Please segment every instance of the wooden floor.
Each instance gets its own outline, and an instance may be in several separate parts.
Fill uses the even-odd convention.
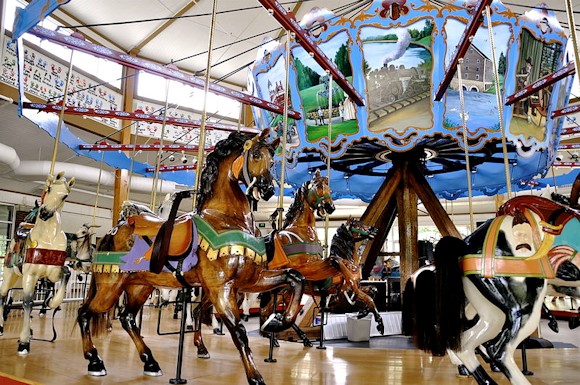
[[[174,335],[159,336],[156,332],[158,310],[150,307],[144,313],[143,334],[165,373],[162,377],[147,377],[142,374],[143,367],[129,338],[115,320],[114,330],[107,336],[94,341],[108,369],[108,375],[104,377],[91,377],[86,374],[87,362],[83,357],[78,329],[73,327],[77,304],[68,304],[55,316],[59,338],[53,343],[33,340],[30,354],[26,357],[20,357],[16,354],[17,340],[21,319],[18,311],[13,311],[5,325],[5,333],[0,339],[0,371],[12,375],[47,385],[169,384],[169,380],[176,377],[177,345],[178,337]],[[275,350],[276,363],[265,363],[263,359],[268,356],[268,341],[264,338],[250,336],[250,343],[257,365],[267,384],[356,385],[393,384],[457,384],[468,385],[476,383],[472,378],[457,378],[456,371],[447,358],[436,358],[416,350],[402,350],[332,347],[322,350],[304,347],[299,343],[280,341],[281,346]],[[247,381],[238,353],[234,348],[229,335],[221,336],[213,335],[209,328],[204,330],[204,337],[211,353],[211,360],[196,359],[190,335],[186,335],[183,366],[180,378],[186,379],[188,384],[211,384],[246,385]],[[577,384],[580,371],[580,349],[538,349],[528,350],[528,366],[535,374],[529,378],[532,384]],[[36,311],[32,320],[35,338],[51,338],[51,316],[39,318]],[[162,317],[162,330],[176,329],[178,324],[171,316],[168,308]],[[501,375],[493,372],[492,377],[501,384],[510,383]]]

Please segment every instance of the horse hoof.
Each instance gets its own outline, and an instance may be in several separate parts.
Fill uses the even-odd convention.
[[[197,353],[197,358],[204,359],[208,359],[210,358],[210,354],[207,352],[205,353]]]
[[[3,334],[4,328],[3,326],[0,326],[0,336],[4,335]]]
[[[29,354],[30,350],[30,343],[19,343],[18,348],[18,355],[23,356],[25,356]]]
[[[103,376],[107,375],[107,372],[104,366],[104,365],[103,361],[99,359],[95,361],[89,362],[88,369],[88,374],[96,377]]]
[[[158,377],[163,375],[163,373],[161,369],[157,370],[159,371],[152,371],[144,370],[143,374],[147,376],[154,377]]]
[[[224,333],[219,329],[221,328],[214,328],[213,330],[213,334],[218,335],[223,335],[226,333]]]
[[[92,371],[88,370],[88,375],[96,377],[106,376],[107,374],[106,370],[105,369],[94,371]]]
[[[261,326],[260,330],[264,332],[277,332],[281,330],[283,325],[283,316],[280,314],[276,313],[272,313]]]
[[[467,368],[463,365],[458,365],[457,368],[458,372],[458,376],[463,377],[468,377],[470,374]]]

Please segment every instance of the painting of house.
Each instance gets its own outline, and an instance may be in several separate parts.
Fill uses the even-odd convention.
[[[471,45],[464,57],[464,60],[462,68],[462,81],[464,90],[466,91],[487,92],[493,85],[493,68],[491,59],[489,58],[479,49],[475,45]],[[454,89],[458,89],[458,78],[457,72],[451,83],[451,87]]]

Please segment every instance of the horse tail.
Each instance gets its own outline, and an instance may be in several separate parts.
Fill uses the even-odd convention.
[[[90,306],[90,303],[95,297],[97,293],[97,288],[96,279],[93,277],[90,282],[85,299],[78,311],[80,317],[81,313],[90,314],[90,325],[91,335],[96,338],[104,334],[107,329],[109,321],[108,313],[113,306],[109,309],[105,309],[103,313],[95,314],[96,313],[91,313],[87,310]],[[75,327],[78,326],[78,322],[75,323]]]
[[[414,325],[414,314],[413,310],[414,304],[414,287],[413,282],[410,277],[406,282],[402,296],[402,320],[401,318],[402,335],[409,336],[413,335]]]
[[[466,299],[463,287],[462,279],[463,275],[459,263],[459,258],[463,256],[467,253],[467,246],[464,241],[456,237],[446,236],[441,239],[437,244],[434,254],[435,266],[436,271],[435,278],[436,288],[435,292],[436,296],[435,307],[437,331],[433,346],[431,350],[435,354],[444,354],[446,349],[459,350],[461,341],[460,338],[465,326],[465,313]]]
[[[412,300],[409,306],[412,313],[412,331],[415,345],[420,349],[426,351],[430,351],[438,355],[442,354],[438,352],[436,340],[438,340],[436,324],[437,317],[435,304],[436,302],[435,289],[436,285],[435,280],[435,274],[433,270],[424,270],[416,276],[414,288],[411,280],[412,294]]]

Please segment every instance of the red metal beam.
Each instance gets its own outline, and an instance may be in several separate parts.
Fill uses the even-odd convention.
[[[563,135],[571,135],[580,134],[580,127],[571,127],[563,129],[562,129],[560,133],[561,137]]]
[[[172,79],[199,89],[204,89],[205,81],[195,76],[154,62],[139,58],[134,57],[119,51],[112,50],[108,48],[91,43],[79,38],[59,33],[39,26],[34,26],[28,33],[75,50],[84,52],[97,57],[104,58],[128,67],[148,72],[162,77],[168,79]],[[283,106],[278,105],[226,87],[213,83],[209,83],[209,90],[213,93],[221,95],[238,101],[244,104],[249,104],[279,114],[283,114]],[[301,119],[301,113],[294,111],[289,111],[288,116],[295,119]]]
[[[182,165],[170,166],[166,166],[162,164],[162,165],[159,166],[158,172],[182,171],[187,170],[196,170],[196,164],[190,165]],[[146,168],[147,173],[148,172],[155,172],[155,168]]]
[[[580,167],[580,162],[554,162],[552,165],[552,167]]]
[[[552,112],[551,117],[552,119],[558,117],[574,113],[580,111],[580,104],[576,104],[578,105],[574,105],[563,108]]]
[[[333,62],[326,56],[315,42],[311,38],[309,32],[303,29],[296,20],[294,15],[288,11],[280,4],[274,0],[258,0],[267,11],[271,12],[273,16],[280,24],[283,28],[295,34],[296,40],[305,50],[313,55],[313,59],[325,70],[329,71],[333,79],[349,96],[358,106],[364,106],[365,102],[363,98],[348,81]]]
[[[189,151],[191,152],[199,150],[198,146],[194,145],[172,144],[164,144],[163,146],[158,142],[150,144],[112,144],[103,141],[95,144],[83,144],[79,145],[79,149],[83,150],[98,151],[159,151],[160,149],[163,151]],[[206,151],[212,151],[214,147],[205,148]]]
[[[557,81],[561,79],[574,74],[575,70],[574,62],[570,62],[565,66],[554,72],[543,77],[526,87],[507,97],[505,105],[510,105],[530,95],[535,93],[544,88],[555,83]]]
[[[565,150],[576,149],[580,149],[580,143],[574,143],[570,144],[561,144],[558,146],[558,150]]]
[[[491,4],[493,0],[480,0],[478,4],[475,8],[471,19],[457,45],[449,65],[439,86],[435,94],[434,99],[436,101],[440,101],[450,84],[457,70],[458,61],[463,58],[471,44],[471,40],[476,33],[483,21],[482,15],[485,8]]]
[[[65,106],[65,114],[97,117],[129,120],[151,122],[163,124],[163,116],[159,115],[147,114],[139,112],[130,112],[111,110],[97,109],[69,106]],[[48,104],[23,102],[23,108],[36,109],[40,111],[60,113],[63,105],[57,104]],[[201,127],[201,120],[192,120],[167,117],[165,121],[168,124],[185,127]],[[213,123],[207,122],[206,129],[211,130],[234,131],[238,131],[236,126],[217,123]],[[241,127],[239,130],[244,133],[257,134],[259,130],[247,127]]]

